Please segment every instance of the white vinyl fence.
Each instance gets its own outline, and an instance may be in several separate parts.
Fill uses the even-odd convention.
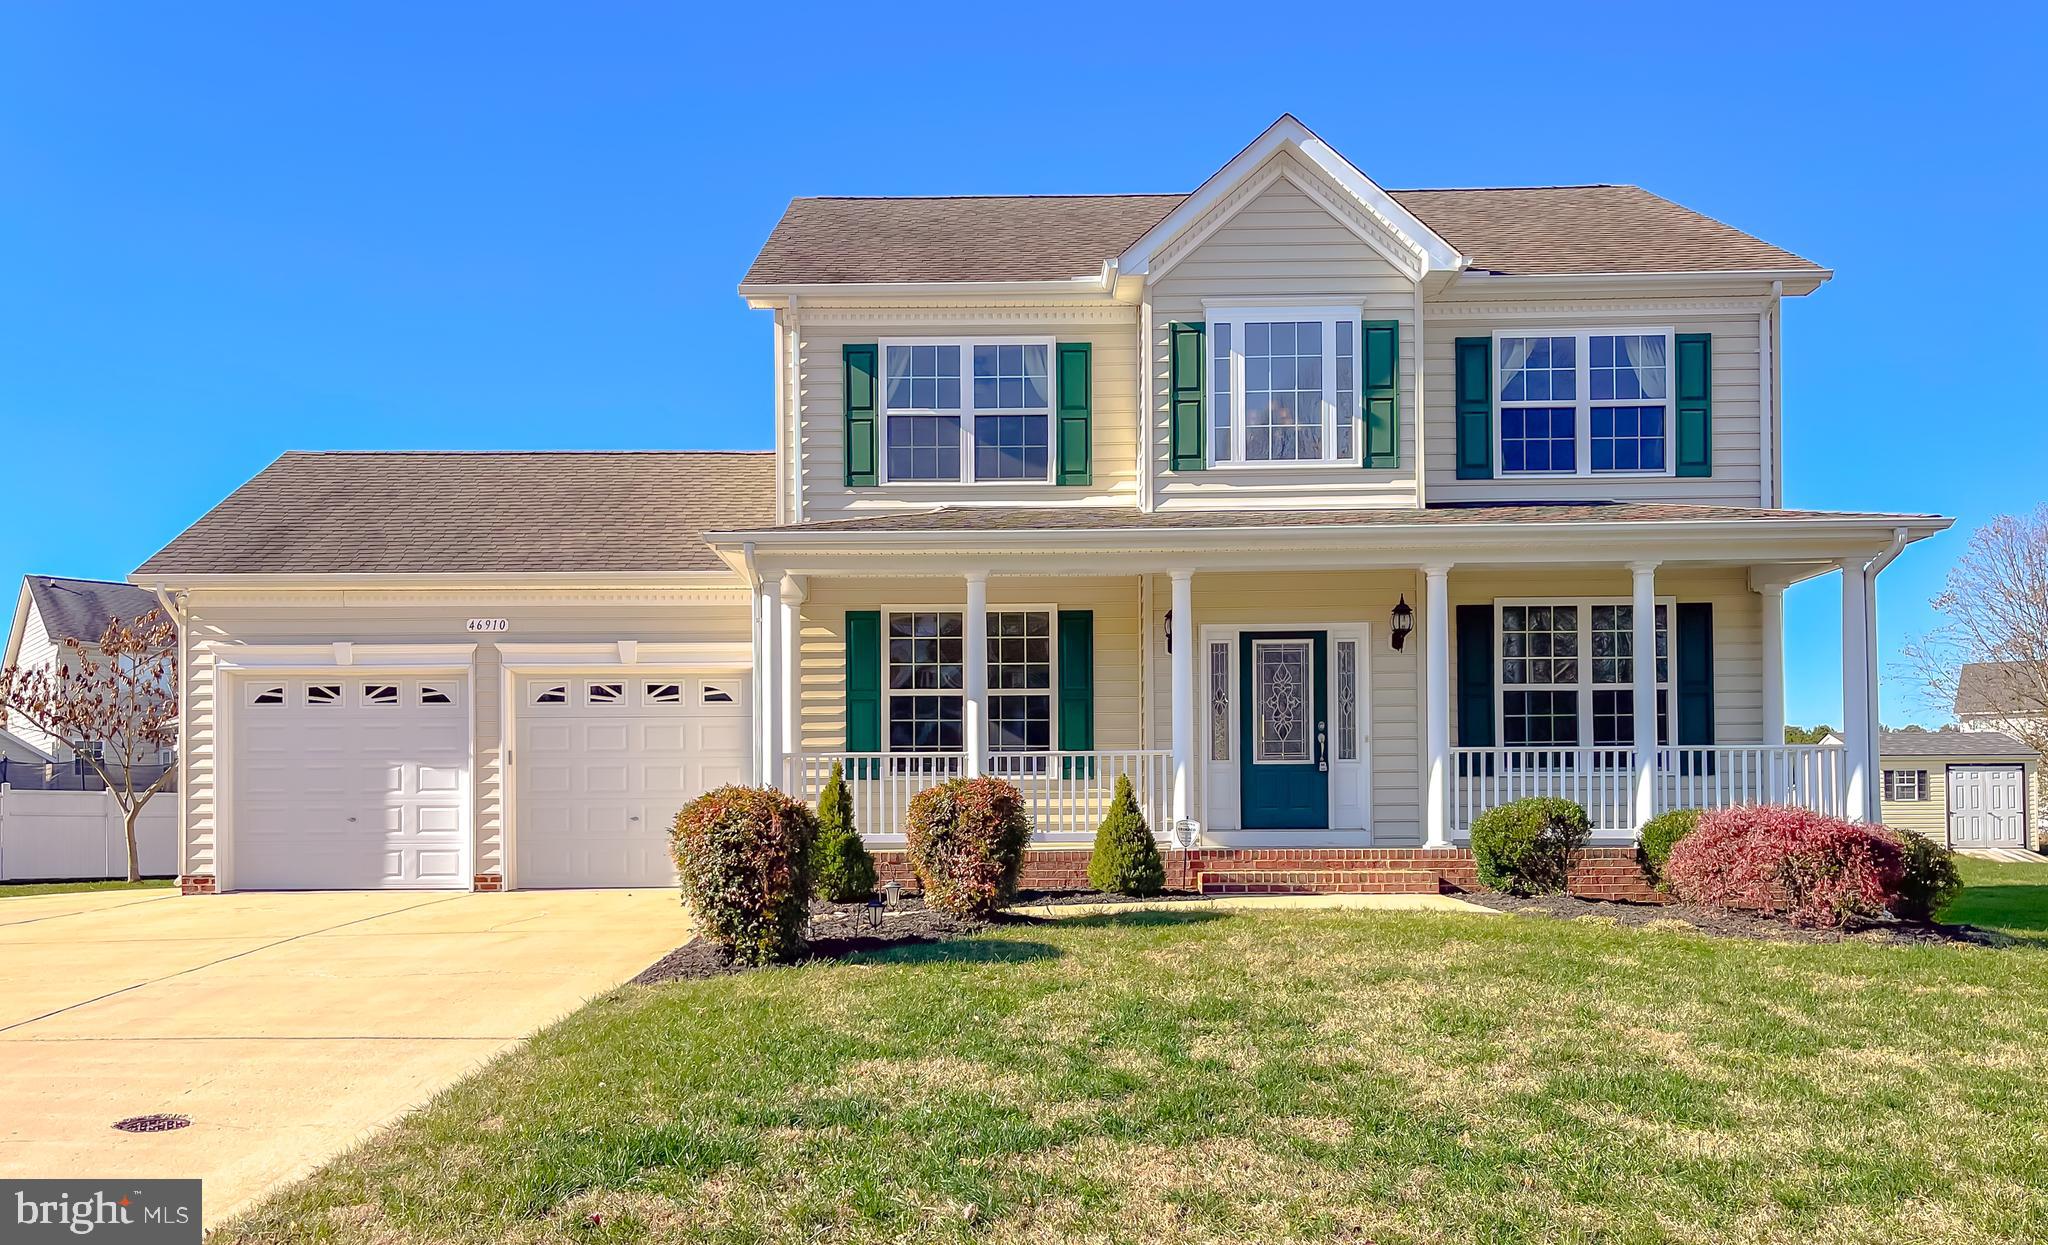
[[[0,882],[125,878],[126,874],[125,828],[120,806],[108,792],[26,790],[0,784]],[[177,872],[176,825],[177,792],[163,792],[147,803],[137,824],[139,862],[143,876],[171,876]]]

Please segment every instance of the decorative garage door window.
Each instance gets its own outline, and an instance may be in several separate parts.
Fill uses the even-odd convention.
[[[1312,642],[1304,640],[1262,641],[1254,643],[1254,690],[1257,725],[1254,741],[1254,760],[1259,763],[1304,764],[1313,762],[1310,717]]]
[[[525,686],[525,703],[538,710],[606,710],[658,712],[683,711],[696,706],[736,706],[738,702],[730,684],[721,679],[700,682],[694,679],[663,677],[629,681],[617,678],[547,679],[528,680]]]
[[[888,613],[889,644],[886,667],[890,751],[902,753],[957,753],[965,747],[964,616],[960,612],[907,610]],[[1052,737],[1052,692],[1055,676],[1050,610],[1040,609],[991,610],[986,616],[988,697],[991,752],[1041,752],[1050,750]]]
[[[459,703],[459,681],[359,680],[338,683],[322,679],[302,682],[251,681],[243,684],[242,703],[252,709],[282,709],[295,705],[318,709],[373,708],[378,710],[408,706],[430,707],[449,706]]]

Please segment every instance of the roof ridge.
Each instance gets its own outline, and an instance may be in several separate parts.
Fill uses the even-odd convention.
[[[1642,186],[1632,183],[1595,182],[1591,183],[1556,183],[1521,185],[1441,186],[1431,187],[1388,188],[1388,193],[1394,194],[1411,193],[1446,193],[1557,190],[1575,190],[1612,188],[1642,190]]]
[[[293,449],[284,451],[281,457],[329,457],[350,456],[393,457],[578,456],[652,456],[667,455],[773,457],[773,449],[644,449],[461,449],[439,450],[404,449],[365,450],[357,449],[317,450]]]

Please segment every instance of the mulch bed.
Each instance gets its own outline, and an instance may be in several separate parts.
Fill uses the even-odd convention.
[[[806,963],[831,961],[862,953],[946,941],[976,933],[994,926],[1037,923],[1038,918],[1004,911],[987,918],[960,918],[927,908],[919,896],[905,896],[896,906],[883,908],[880,927],[869,927],[869,904],[834,904],[820,900],[812,904]],[[721,948],[700,937],[674,950],[633,979],[633,984],[649,985],[678,980],[709,978],[751,971],[753,966],[735,964],[726,959]],[[1147,902],[1129,897],[1095,892],[1021,891],[1013,902],[1018,907],[1058,906],[1091,903]],[[1193,898],[1193,892],[1167,891],[1154,898]]]
[[[1843,929],[1812,929],[1796,927],[1783,920],[1744,913],[1713,910],[1682,903],[1657,904],[1622,900],[1602,900],[1554,895],[1523,898],[1482,891],[1460,894],[1461,899],[1500,911],[1569,920],[1578,919],[1606,920],[1623,926],[1684,925],[1712,936],[1787,942],[1820,943],[1859,942],[1898,945],[1967,944],[1989,946],[2004,945],[2008,940],[1996,933],[1971,926],[1879,920],[1853,920]]]

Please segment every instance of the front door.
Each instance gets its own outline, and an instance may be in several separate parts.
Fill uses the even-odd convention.
[[[1327,636],[1326,632],[1245,632],[1241,637],[1241,738],[1246,742],[1240,765],[1243,828],[1248,829],[1323,829],[1328,827],[1328,736],[1325,697],[1327,682]]]
[[[1951,766],[1947,770],[1951,845],[1960,848],[2025,847],[2024,770],[2016,766]]]

